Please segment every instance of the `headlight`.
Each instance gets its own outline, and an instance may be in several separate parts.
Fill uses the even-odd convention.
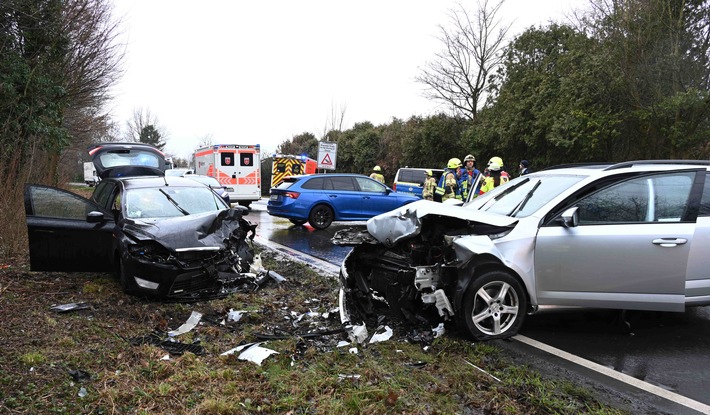
[[[169,250],[168,250],[160,244],[154,241],[146,241],[139,244],[128,245],[128,253],[132,256],[153,262],[164,263],[168,262],[172,256]]]

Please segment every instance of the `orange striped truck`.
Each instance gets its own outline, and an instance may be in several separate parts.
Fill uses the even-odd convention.
[[[194,161],[195,173],[214,177],[222,184],[228,187],[227,191],[232,202],[247,207],[254,201],[258,201],[261,197],[260,144],[247,145],[235,144],[216,144],[197,149],[194,153]]]
[[[316,160],[310,158],[304,155],[297,156],[293,155],[274,154],[273,159],[272,176],[271,187],[276,187],[287,177],[304,174],[312,174],[316,172],[317,164]]]

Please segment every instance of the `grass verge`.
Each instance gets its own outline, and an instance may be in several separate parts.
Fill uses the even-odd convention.
[[[20,266],[0,270],[0,307],[3,319],[0,330],[0,414],[150,414],[159,413],[216,415],[241,413],[256,414],[535,414],[564,413],[619,414],[624,412],[599,403],[591,393],[572,384],[544,378],[528,367],[511,364],[492,343],[472,343],[451,332],[423,347],[422,343],[407,341],[407,334],[396,332],[389,341],[362,346],[337,346],[345,338],[343,334],[312,336],[308,333],[341,328],[337,314],[337,281],[319,275],[309,268],[263,251],[264,265],[288,278],[286,283],[271,282],[258,291],[235,294],[225,299],[187,304],[154,302],[121,294],[118,282],[109,275],[86,273],[32,273]],[[200,324],[191,331],[174,338],[181,343],[203,347],[205,354],[171,354],[162,347],[149,344],[134,345],[130,339],[178,328],[194,310],[204,314]],[[236,346],[267,337],[272,339],[261,345],[279,353],[266,358],[261,365],[220,354]],[[86,302],[90,308],[60,314],[49,309],[55,304]],[[246,311],[238,322],[227,320],[229,310]]]

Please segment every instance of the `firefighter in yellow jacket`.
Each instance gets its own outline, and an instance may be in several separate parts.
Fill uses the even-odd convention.
[[[381,173],[381,168],[378,164],[373,168],[373,172],[372,172],[369,177],[383,184],[384,184],[385,180],[383,175]]]
[[[480,188],[479,194],[483,194],[503,184],[507,183],[509,178],[507,176],[503,176],[502,173],[501,165],[495,162],[491,162],[488,166],[490,176],[486,177],[482,184]]]
[[[426,170],[426,175],[427,175],[426,179],[424,183],[422,194],[423,199],[433,201],[433,199],[437,183],[433,176],[433,171],[429,169],[430,170]]]
[[[439,181],[435,192],[440,195],[443,201],[454,198],[461,200],[462,198],[462,188],[459,184],[461,173],[462,164],[460,159],[456,158],[453,158],[448,161],[447,166]]]

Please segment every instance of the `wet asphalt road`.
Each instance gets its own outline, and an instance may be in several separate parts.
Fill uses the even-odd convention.
[[[544,310],[537,314],[528,316],[521,334],[538,341],[699,402],[710,406],[710,311],[710,307],[689,308],[686,313],[671,313],[651,312],[571,309],[565,310]],[[263,239],[270,240],[331,263],[339,265],[351,248],[332,245],[330,240],[337,230],[355,226],[364,226],[365,222],[336,222],[326,230],[316,231],[309,226],[294,226],[286,219],[271,217],[266,211],[266,199],[254,204],[248,218],[253,223],[259,223],[256,234]],[[681,410],[676,413],[698,413]]]

